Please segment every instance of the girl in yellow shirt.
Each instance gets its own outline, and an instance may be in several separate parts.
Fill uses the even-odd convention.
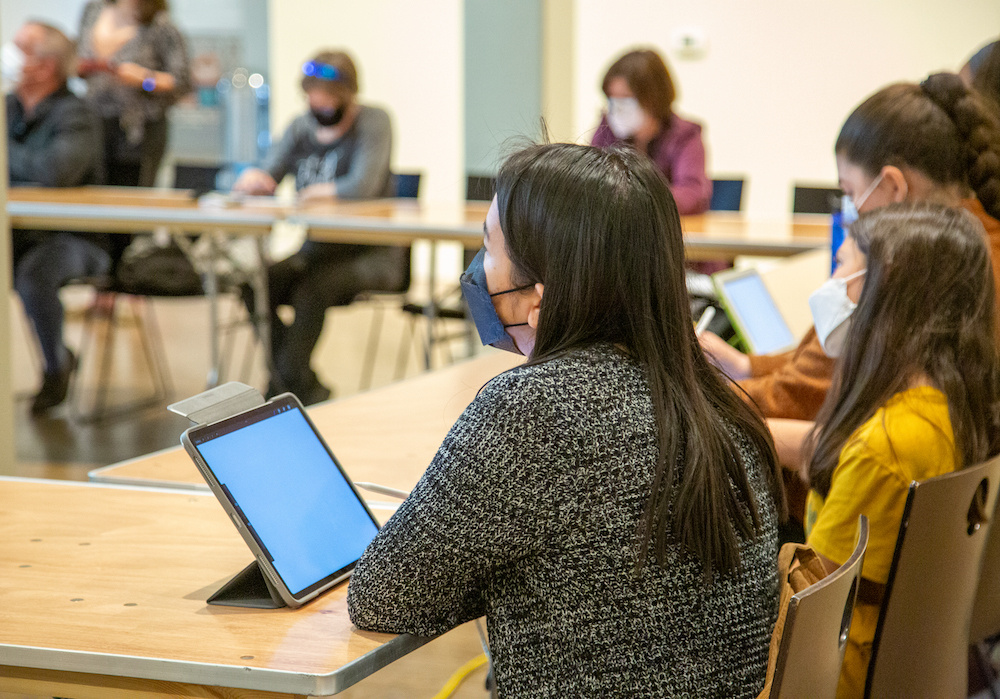
[[[851,226],[848,250],[867,258],[867,269],[847,281],[832,281],[810,299],[818,332],[840,357],[830,392],[805,445],[809,495],[806,518],[807,539],[832,569],[843,563],[853,550],[858,516],[864,513],[870,521],[871,532],[838,693],[840,697],[862,696],[881,599],[890,569],[909,484],[983,461],[1000,451],[997,407],[1000,396],[1000,361],[996,341],[996,306],[990,258],[981,225],[964,211],[933,205],[891,205],[863,215]]]

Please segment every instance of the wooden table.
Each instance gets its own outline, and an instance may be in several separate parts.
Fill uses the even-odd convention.
[[[268,258],[266,239],[276,221],[283,219],[287,212],[281,203],[271,198],[248,198],[240,207],[200,206],[191,191],[119,187],[87,187],[70,188],[13,187],[8,190],[7,211],[12,228],[92,232],[143,233],[163,228],[176,235],[191,234],[205,235],[210,244],[207,257],[199,267],[209,305],[211,334],[210,341],[211,360],[207,380],[208,387],[218,382],[221,361],[219,331],[217,261],[226,254],[221,238],[230,234],[252,237],[255,241],[259,265],[250,275],[256,298],[263,299],[261,308],[266,308],[267,288],[265,273]],[[265,358],[269,362],[269,315],[260,312],[254,320],[259,335],[264,338]],[[186,239],[178,238],[178,242],[186,243]]]
[[[289,213],[290,219],[306,226],[310,237],[320,241],[396,245],[407,245],[418,239],[459,242],[467,248],[476,249],[482,245],[482,226],[489,206],[489,202],[461,202],[449,205],[410,199],[389,199],[371,201],[313,205]],[[703,215],[682,217],[685,245],[689,259],[730,258],[737,255],[789,256],[829,244],[830,221],[828,216],[799,215],[788,221],[749,221],[739,213],[711,212]]]
[[[293,207],[268,197],[249,197],[234,206],[200,206],[187,191],[110,187],[52,189],[19,187],[10,189],[7,210],[13,227],[84,231],[137,231],[163,226],[175,233],[229,233],[249,235],[256,239],[259,258],[266,264],[267,256],[264,238],[277,220],[288,220],[305,226],[310,237],[320,241],[380,245],[409,245],[420,239],[432,243],[452,241],[474,250],[482,245],[482,228],[489,202],[432,203],[414,199],[392,199],[322,203]],[[712,212],[682,219],[686,252],[690,260],[727,259],[739,255],[789,256],[829,245],[829,218],[825,216],[797,216],[789,221],[748,221],[739,213]],[[205,268],[206,294],[210,300],[212,361],[207,384],[212,387],[218,379],[220,362],[219,323],[214,258],[222,249],[216,247]],[[256,296],[266,308],[267,286],[262,272],[253,275]],[[259,314],[256,320],[265,348],[269,348],[267,314]],[[429,320],[434,319],[436,302],[433,296],[425,308]],[[429,279],[436,279],[436,256],[431,250]]]
[[[359,631],[350,623],[346,608],[346,586],[342,584],[301,609],[259,610],[206,606],[205,599],[253,558],[214,496],[199,491],[0,478],[0,624],[0,692],[102,698],[154,691],[173,696],[263,697],[321,695],[339,692],[424,643],[427,639]],[[448,428],[486,380],[522,360],[508,353],[492,352],[477,359],[383,389],[316,407],[310,413],[351,476],[409,490],[416,483]],[[98,474],[102,479],[146,483],[175,481],[190,488],[201,478],[180,447],[117,466],[118,474]],[[375,509],[382,520],[390,513]]]
[[[287,215],[286,207],[276,200],[269,198],[249,198],[239,207],[200,206],[191,191],[124,187],[105,187],[90,186],[71,188],[14,187],[8,190],[7,211],[12,228],[77,231],[82,232],[147,232],[151,229],[165,227],[175,233],[213,233],[219,231],[262,237],[270,233],[274,223]]]
[[[348,620],[346,605],[347,586],[342,584],[302,609],[256,610],[207,606],[205,599],[253,558],[214,496],[201,493],[5,478],[0,479],[0,532],[5,545],[0,550],[0,692],[103,697],[152,690],[184,696],[248,696],[244,689],[266,693],[252,696],[321,695],[335,693],[422,644],[426,639],[358,631]]]
[[[9,189],[7,210],[13,227],[84,231],[110,231],[133,232],[138,228],[166,227],[175,232],[200,233],[218,231],[265,236],[277,220],[287,220],[307,226],[310,236],[317,240],[382,245],[407,245],[419,240],[460,242],[468,248],[478,248],[482,243],[482,228],[489,202],[434,203],[413,199],[392,199],[336,202],[294,207],[268,197],[247,197],[240,205],[201,207],[188,191],[111,187],[89,187],[58,189],[22,187]],[[739,213],[713,212],[681,218],[689,256],[731,256],[735,254],[786,256],[823,246],[829,239],[829,217],[817,215],[798,215],[789,220],[749,220]]]
[[[368,481],[408,491],[416,484],[449,429],[483,384],[501,372],[523,362],[523,357],[491,349],[479,357],[371,391],[310,407],[309,414],[344,468],[354,481]],[[94,482],[180,488],[207,491],[208,487],[185,451],[179,446],[146,456],[93,470],[88,474]]]

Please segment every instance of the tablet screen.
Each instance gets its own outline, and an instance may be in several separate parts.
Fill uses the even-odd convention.
[[[298,597],[320,587],[325,581],[350,569],[377,533],[378,527],[294,399],[284,398],[217,424],[191,431],[189,438],[245,522],[259,545],[293,596]]]
[[[756,273],[727,279],[722,283],[728,307],[736,314],[738,323],[747,335],[746,339],[752,351],[758,354],[765,354],[785,349],[794,344],[794,337],[773,301],[762,280]]]

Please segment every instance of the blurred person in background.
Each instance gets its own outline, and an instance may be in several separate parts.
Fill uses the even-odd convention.
[[[650,157],[666,178],[680,215],[700,214],[708,210],[712,193],[712,182],[706,173],[704,144],[701,124],[683,119],[673,111],[676,91],[673,79],[662,57],[654,50],[633,50],[618,58],[607,71],[602,82],[602,89],[608,101],[608,107],[592,140],[592,145],[603,147],[622,142],[629,144]]]
[[[71,93],[66,84],[74,63],[73,43],[60,31],[51,25],[31,20],[19,29],[9,50],[19,63],[13,91],[6,96],[8,171],[11,185],[22,184],[49,187],[68,187],[101,183],[102,173],[100,124],[85,102]],[[63,343],[63,310],[58,291],[69,279],[105,274],[109,266],[106,235],[49,231],[13,230],[12,237],[13,283],[38,339],[44,362],[42,386],[32,402],[32,413],[43,413],[64,402],[76,360]]]
[[[80,59],[78,72],[87,82],[87,100],[103,120],[107,185],[152,187],[166,149],[168,132],[167,113],[171,106],[191,89],[189,58],[184,39],[169,17],[165,0],[93,0],[85,6],[80,24],[78,44]]]

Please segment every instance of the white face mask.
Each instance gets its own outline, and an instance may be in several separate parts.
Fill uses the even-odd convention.
[[[642,125],[644,113],[636,98],[609,98],[607,117],[609,127],[614,135],[621,140],[634,136]]]
[[[25,60],[25,55],[14,43],[5,43],[0,50],[0,81],[0,86],[4,92],[11,92],[20,80]]]
[[[847,296],[847,283],[853,279],[866,273],[866,269],[842,278],[831,278],[809,296],[809,304],[819,342],[827,356],[834,358],[841,356],[850,325],[850,318],[857,305]]]
[[[842,225],[846,227],[858,219],[860,208],[876,188],[883,178],[881,172],[869,186],[856,202],[848,195],[843,195],[841,208],[842,216]]]

